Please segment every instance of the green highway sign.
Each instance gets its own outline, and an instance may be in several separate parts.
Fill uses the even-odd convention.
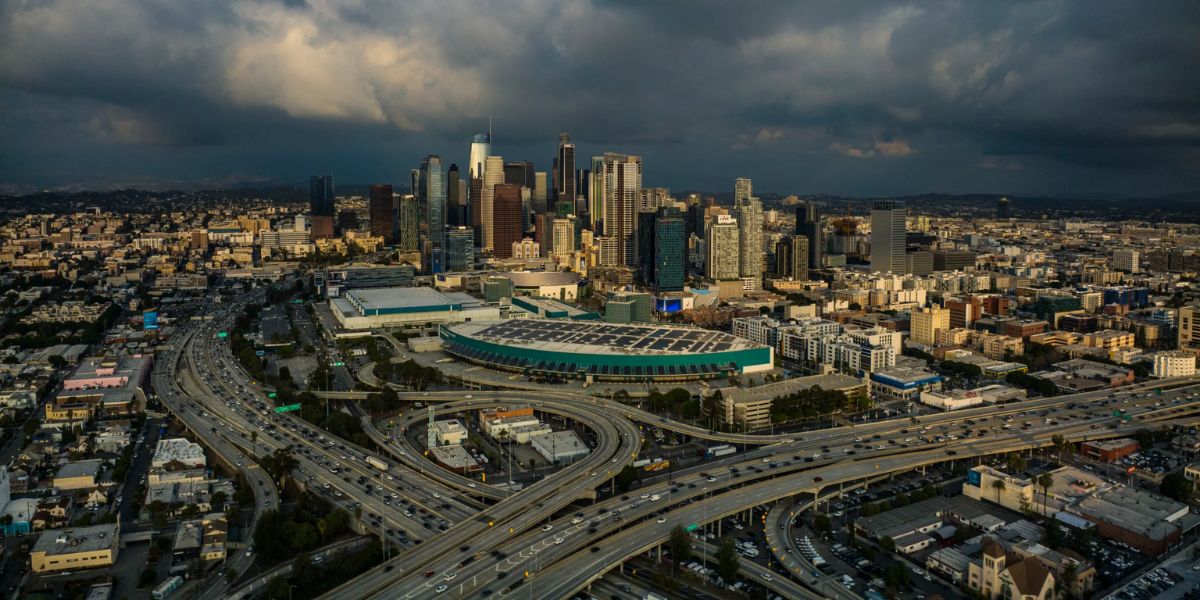
[[[218,332],[217,337],[220,338],[225,338],[228,336],[228,332],[224,331],[220,331],[222,332]]]
[[[276,398],[277,394],[276,392],[270,392],[267,394],[268,398]]]
[[[689,525],[688,525],[686,529],[687,532],[691,532],[699,528],[698,524],[694,523]]]
[[[285,405],[276,407],[274,410],[277,413],[281,413],[293,411],[297,411],[301,409],[301,403],[294,403],[296,404]]]
[[[332,365],[332,366],[337,367],[342,367],[346,364],[345,363],[340,361],[338,362],[334,362]]]

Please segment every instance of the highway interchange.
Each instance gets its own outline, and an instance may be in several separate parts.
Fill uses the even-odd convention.
[[[256,491],[257,514],[279,500],[278,489],[252,458],[288,446],[300,464],[292,476],[310,490],[359,515],[363,528],[401,550],[394,558],[324,595],[328,598],[477,598],[501,596],[566,599],[630,558],[665,543],[673,526],[719,522],[722,518],[799,495],[809,498],[866,480],[943,462],[1051,445],[1057,434],[1074,441],[1123,435],[1156,423],[1196,423],[1200,414],[1200,379],[1165,380],[1076,395],[1047,398],[920,417],[888,420],[805,433],[768,436],[717,433],[675,422],[614,401],[569,393],[476,391],[471,399],[462,392],[400,393],[402,399],[439,403],[434,411],[440,416],[492,406],[528,405],[578,421],[596,433],[597,445],[587,457],[516,493],[441,470],[401,436],[390,437],[363,416],[364,429],[385,454],[372,453],[310,425],[290,413],[276,414],[265,390],[242,371],[218,332],[228,330],[246,303],[260,299],[253,293],[235,303],[217,306],[210,316],[179,337],[153,375],[158,395],[200,440],[242,471]],[[758,446],[731,456],[675,472],[672,481],[651,484],[605,500],[582,503],[636,458],[642,442],[639,422],[707,440]],[[791,580],[744,560],[743,573],[787,597],[821,597],[819,578]],[[412,411],[398,422],[399,428],[423,426],[425,411]],[[386,473],[364,462],[369,455],[388,462]],[[1117,408],[1131,414],[1130,422],[1111,415]],[[210,588],[203,597],[218,598],[223,590]]]

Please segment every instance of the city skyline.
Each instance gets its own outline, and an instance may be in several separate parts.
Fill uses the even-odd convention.
[[[1151,11],[1079,2],[1006,6],[922,5],[778,7],[746,14],[714,5],[691,11],[680,5],[527,5],[495,16],[476,6],[339,7],[334,5],[235,3],[229,10],[207,16],[128,4],[12,5],[0,11],[4,55],[21,59],[0,61],[0,120],[10,132],[0,150],[0,184],[7,190],[196,182],[303,179],[312,173],[333,173],[339,182],[401,182],[422,157],[433,153],[468,170],[470,139],[494,118],[494,152],[551,173],[559,132],[570,131],[578,166],[606,151],[641,156],[647,161],[646,186],[724,190],[733,177],[752,176],[759,188],[782,194],[901,195],[923,192],[1148,196],[1200,190],[1200,115],[1194,102],[1197,58],[1188,48],[1198,8],[1183,4]],[[690,58],[683,69],[656,59],[668,50]],[[484,22],[495,23],[496,35],[467,36]],[[535,29],[553,32],[541,39],[521,33]],[[443,40],[467,38],[469,47],[455,47]],[[83,24],[108,22],[102,35]],[[396,26],[406,22],[425,22],[427,29]]]

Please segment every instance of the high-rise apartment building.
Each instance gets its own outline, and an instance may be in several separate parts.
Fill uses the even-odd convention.
[[[711,279],[720,281],[738,279],[740,272],[739,249],[739,229],[737,221],[734,217],[727,215],[717,215],[716,220],[708,226],[706,238],[706,276]]]
[[[480,224],[482,237],[480,244],[481,249],[495,251],[494,228],[494,198],[495,188],[499,185],[503,185],[503,158],[499,156],[490,156],[486,158],[480,195]],[[517,186],[516,191],[518,226],[520,221],[520,186]],[[509,250],[502,250],[507,254]]]
[[[369,197],[369,224],[371,235],[383,238],[386,245],[395,244],[396,240],[397,217],[394,207],[392,186],[388,184],[379,184],[370,186]]]
[[[753,194],[752,180],[749,178],[740,177],[735,180],[734,201],[734,205],[737,206],[741,204],[743,200],[749,199]]]
[[[656,212],[654,223],[654,237],[652,282],[657,292],[682,291],[686,272],[686,228],[682,212],[673,207],[662,207]]]
[[[914,343],[926,345],[935,345],[938,332],[950,329],[950,310],[936,306],[930,308],[913,311],[910,318],[910,338]]]
[[[776,275],[802,281],[808,279],[808,241],[803,235],[793,235],[778,242],[775,249],[776,259]]]
[[[905,273],[906,267],[905,244],[905,205],[903,201],[893,200],[878,200],[873,203],[871,214],[871,251],[870,260],[871,270],[875,272],[889,272],[899,274]]]
[[[813,201],[801,201],[796,208],[796,222],[795,233],[805,238],[808,244],[807,253],[807,267],[813,270],[822,268],[822,258],[825,246],[819,207]]]
[[[735,212],[739,229],[739,267],[740,277],[753,279],[758,281],[760,287],[763,271],[763,218],[761,202],[752,195],[741,199],[735,207]]]
[[[1134,249],[1118,249],[1113,251],[1112,260],[1114,269],[1131,273],[1136,273],[1140,272],[1140,259],[1141,255],[1139,251]]]
[[[511,258],[513,254],[513,243],[522,241],[522,199],[521,194],[522,186],[515,184],[498,183],[492,187],[492,213],[491,234],[492,238],[491,247],[493,254],[496,258]],[[488,192],[485,188],[484,198],[488,198]]]
[[[568,201],[574,205],[577,196],[576,183],[576,169],[575,146],[571,141],[568,133],[561,133],[554,163],[554,173],[553,178],[555,201]],[[577,208],[574,212],[581,212]]]
[[[334,236],[335,197],[333,191],[333,178],[329,174],[310,177],[310,212],[312,217],[311,238],[314,239],[330,238]]]
[[[997,202],[997,206],[996,215],[997,219],[1005,220],[1011,218],[1011,210],[1009,197],[1000,197]]]
[[[642,157],[613,153],[606,153],[603,158],[603,215],[605,236],[613,240],[616,245],[613,258],[614,264],[632,267],[637,267],[636,236],[636,208],[641,188],[642,178]]]
[[[551,239],[549,245],[543,240],[543,248],[549,247],[551,255],[557,258],[569,256],[575,249],[576,243],[576,219],[573,215],[568,217],[553,218],[551,226]]]
[[[591,162],[590,177],[588,183],[588,196],[587,225],[598,235],[603,234],[603,228],[604,210],[603,206],[605,191],[604,156],[593,156]]]
[[[418,199],[412,193],[399,196],[396,207],[397,217],[397,235],[395,243],[397,249],[403,252],[415,252],[421,250],[421,237],[420,233],[421,213]]]
[[[1200,320],[1197,319],[1198,307],[1193,305],[1180,307],[1177,312],[1178,349],[1200,349]]]
[[[474,263],[474,230],[468,226],[452,226],[447,229],[446,236],[446,245],[444,253],[444,264],[446,272],[459,272],[472,270]]]

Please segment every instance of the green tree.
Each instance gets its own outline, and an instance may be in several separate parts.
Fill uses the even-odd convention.
[[[822,534],[831,531],[832,525],[830,517],[826,514],[822,513],[818,513],[814,518],[813,527],[817,533]]]
[[[140,572],[138,582],[138,588],[145,588],[153,585],[156,580],[156,572],[153,566],[147,566]]]
[[[619,492],[628,491],[632,484],[639,480],[641,471],[630,465],[626,465],[617,475],[615,479],[615,484]]]
[[[1053,476],[1049,473],[1042,473],[1037,477],[1036,482],[1038,486],[1042,488],[1042,514],[1045,515],[1047,511],[1048,490],[1053,486]]]
[[[671,556],[674,570],[680,564],[691,558],[691,539],[685,528],[681,525],[676,525],[671,529],[668,541],[668,550]]]
[[[736,581],[737,575],[740,569],[740,562],[739,557],[736,551],[735,543],[733,537],[725,537],[722,541],[716,552],[716,572],[723,582],[730,583]]]
[[[1187,502],[1191,497],[1193,490],[1192,483],[1185,478],[1180,472],[1174,472],[1166,475],[1160,484],[1160,493],[1169,498],[1182,502]]]
[[[1005,481],[997,478],[993,480],[991,486],[995,492],[996,498],[996,503],[999,504],[1000,503],[999,498],[1000,494],[1006,487]]]
[[[879,544],[880,548],[890,553],[895,551],[895,542],[893,538],[889,536],[885,536],[879,540]]]

